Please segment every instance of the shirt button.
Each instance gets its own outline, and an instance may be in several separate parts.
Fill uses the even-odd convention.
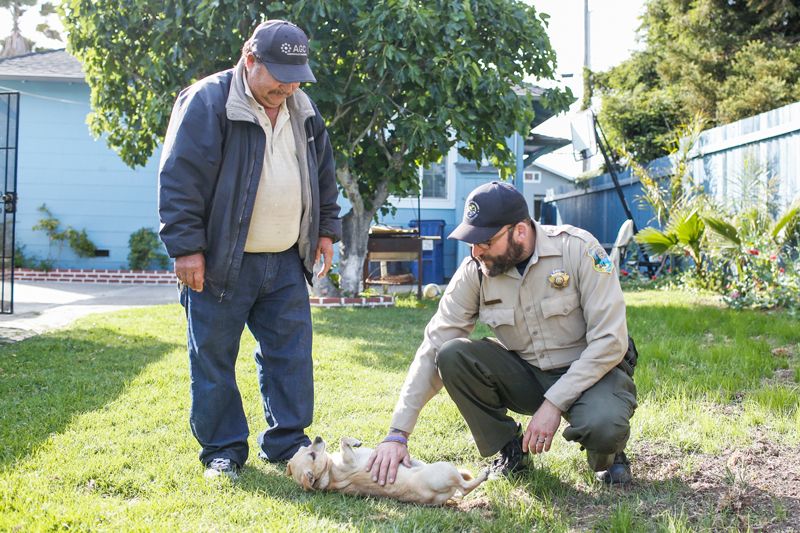
[[[536,336],[538,335],[538,331],[533,331],[533,335]]]

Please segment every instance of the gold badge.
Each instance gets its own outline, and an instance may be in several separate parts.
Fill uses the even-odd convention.
[[[565,271],[561,270],[555,270],[549,275],[548,280],[553,288],[560,289],[564,288],[568,286],[570,277]]]

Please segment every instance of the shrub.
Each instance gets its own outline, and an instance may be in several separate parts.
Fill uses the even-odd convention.
[[[52,270],[54,266],[54,261],[51,259],[41,259],[34,255],[27,255],[25,252],[25,244],[17,243],[15,247],[14,258],[14,264],[15,268],[26,268],[36,270],[41,270],[47,272]]]
[[[71,249],[80,257],[94,257],[96,252],[96,245],[89,239],[85,229],[79,231],[69,226],[66,230],[60,231],[60,221],[56,219],[44,203],[37,210],[43,214],[43,216],[32,229],[44,231],[47,235],[51,244],[58,241],[59,247],[66,241]],[[47,261],[52,262],[52,258],[48,258]]]
[[[129,268],[137,270],[145,270],[150,268],[153,264],[162,269],[166,269],[169,264],[169,257],[161,251],[161,243],[156,233],[152,229],[144,227],[131,234],[129,241],[129,247],[130,251],[128,257]]]

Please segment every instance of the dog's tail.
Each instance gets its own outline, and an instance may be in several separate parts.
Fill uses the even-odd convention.
[[[471,473],[461,470],[459,471],[463,480],[460,484],[460,491],[463,497],[465,496],[489,478],[489,469],[483,469],[477,477],[473,478]]]

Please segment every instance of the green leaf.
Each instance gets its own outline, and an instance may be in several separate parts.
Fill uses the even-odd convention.
[[[717,217],[706,215],[702,217],[702,218],[705,223],[714,233],[728,242],[736,246],[741,246],[741,241],[736,226]]]
[[[787,210],[775,223],[772,229],[771,233],[773,240],[777,240],[782,230],[789,225],[794,223],[800,214],[800,204],[799,204]]]
[[[641,229],[634,237],[637,243],[641,244],[651,253],[657,255],[669,252],[675,248],[678,244],[678,238],[673,234],[669,234],[652,227]]]

